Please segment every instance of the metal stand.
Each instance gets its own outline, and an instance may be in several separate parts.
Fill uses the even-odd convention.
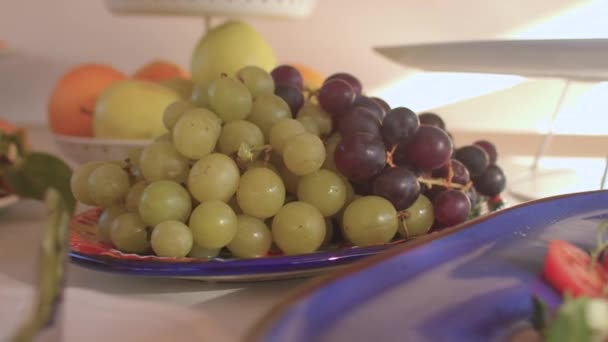
[[[550,126],[548,131],[544,137],[543,141],[539,147],[535,156],[532,166],[532,170],[536,171],[541,158],[545,155],[552,141],[555,125],[557,118],[559,114],[563,108],[565,99],[570,88],[571,81],[566,79],[565,83],[551,118]]]
[[[509,185],[509,189],[512,195],[524,200],[531,200],[565,193],[578,182],[576,171],[569,169],[539,170],[539,165],[540,161],[546,154],[551,144],[554,133],[555,125],[559,114],[563,109],[567,95],[570,89],[571,81],[566,79],[564,86],[560,94],[551,118],[550,126],[541,144],[538,148],[533,160],[529,173],[520,179],[516,179]]]

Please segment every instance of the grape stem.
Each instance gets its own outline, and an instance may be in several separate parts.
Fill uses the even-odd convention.
[[[593,271],[601,253],[608,248],[608,238],[604,236],[608,233],[608,221],[602,221],[598,228],[596,248],[591,252],[591,257],[590,270]]]
[[[391,148],[391,149],[386,152],[386,159],[387,163],[391,168],[395,168],[396,166],[394,162],[394,154],[396,150],[397,146],[395,143]]]
[[[264,162],[269,162],[271,155],[272,149],[272,145],[263,145],[255,147],[249,145],[245,143],[242,143],[239,148],[237,152],[237,159],[244,161],[253,161],[256,159],[260,152],[264,152]]]
[[[465,191],[469,189],[472,186],[472,182],[470,182],[465,185],[460,184],[451,182],[447,179],[439,178],[428,178],[418,177],[418,181],[423,184],[428,185],[429,189],[433,186],[443,186],[450,189],[457,189]]]
[[[403,210],[398,212],[398,218],[399,222],[403,228],[404,232],[404,239],[407,240],[408,240],[409,236],[409,234],[406,222],[404,221],[410,216],[409,213],[405,210]]]
[[[452,164],[452,160],[450,159],[448,162],[448,170],[447,183],[450,184],[452,183],[452,180],[454,176],[454,172]]]

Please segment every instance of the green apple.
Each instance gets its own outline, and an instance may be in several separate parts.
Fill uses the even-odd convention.
[[[260,33],[251,26],[241,21],[228,21],[210,30],[199,42],[194,51],[191,64],[191,72],[194,83],[209,82],[217,78],[223,73],[233,76],[240,69],[246,66],[254,65],[268,71],[276,66],[276,59],[273,49]]]
[[[193,87],[193,83],[191,80],[178,78],[172,78],[161,81],[160,84],[169,88],[177,92],[181,96],[183,100],[190,100],[192,93]]]
[[[103,91],[97,101],[94,114],[93,128],[95,137],[123,139],[152,139],[167,132],[162,119],[165,108],[170,104],[180,99],[180,95],[175,91],[162,85],[147,81],[130,79],[116,82]]]

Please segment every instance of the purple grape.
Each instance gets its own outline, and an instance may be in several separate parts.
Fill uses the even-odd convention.
[[[355,182],[351,181],[351,184],[355,193],[356,194],[362,196],[367,196],[372,194],[372,182],[368,181],[359,182]]]
[[[339,115],[348,111],[352,106],[355,100],[355,94],[351,86],[346,81],[339,79],[335,79],[325,82],[319,90],[318,95],[318,100],[321,107],[333,115]]]
[[[435,185],[430,188],[431,189],[427,189],[424,191],[424,195],[432,202],[436,199],[438,195],[447,190],[447,188],[440,186]]]
[[[470,175],[468,170],[464,164],[459,161],[455,159],[451,159],[451,163],[453,174],[452,183],[462,184],[463,185],[467,184],[470,180]],[[449,162],[443,166],[441,168],[437,169],[432,172],[432,176],[438,178],[442,178],[447,179],[449,172]]]
[[[400,167],[393,168],[386,168],[377,176],[375,178],[372,184],[372,194],[383,197],[391,202],[397,210],[401,210],[409,208],[415,201],[420,193],[420,186],[417,177],[413,172],[406,168]]]
[[[438,195],[433,202],[434,211],[436,220],[440,225],[448,227],[462,223],[466,221],[469,215],[471,208],[471,204],[469,198],[463,192],[456,190],[446,190]]]
[[[412,164],[417,168],[424,171],[430,171],[438,168],[447,163],[451,156],[453,151],[453,146],[451,141],[445,131],[433,126],[425,125],[420,125],[414,137],[401,149],[405,154],[404,161]],[[398,145],[397,150],[400,150]]]
[[[324,82],[325,83],[326,83],[331,80],[336,79],[340,79],[348,83],[352,88],[356,95],[360,95],[362,92],[362,84],[357,78],[350,74],[346,73],[337,73],[328,77]]]
[[[375,136],[363,133],[356,133],[343,136],[340,142],[336,147],[334,154],[335,163],[338,170],[342,175],[355,182],[367,181],[382,171],[386,164],[386,151],[382,140]]]
[[[282,65],[275,68],[271,71],[271,75],[276,85],[286,85],[295,87],[300,90],[304,89],[303,88],[303,78],[299,71],[295,68],[289,65]]]
[[[500,167],[496,165],[490,165],[481,175],[473,179],[473,183],[477,191],[481,194],[486,196],[493,197],[498,195],[505,189],[506,185],[506,177]]]
[[[494,165],[496,163],[497,159],[497,150],[494,144],[489,141],[485,140],[480,140],[475,142],[472,144],[481,147],[488,155],[489,159],[489,163],[490,165]]]
[[[480,176],[486,169],[489,165],[489,160],[488,155],[481,147],[474,145],[468,145],[457,149],[454,153],[454,159],[456,159],[466,166],[469,171],[471,179]]]
[[[399,107],[389,111],[382,123],[382,136],[386,146],[390,149],[391,147],[400,143],[407,143],[413,138],[420,124],[418,117],[414,112],[407,108],[403,107]]]
[[[437,127],[443,130],[445,130],[446,127],[444,122],[442,118],[438,115],[434,113],[428,112],[424,112],[426,113],[419,114],[420,123],[428,125]]]
[[[376,97],[371,97],[369,98],[381,106],[385,113],[388,113],[391,109],[387,102],[386,103],[383,99]]]
[[[386,113],[382,106],[375,101],[370,98],[363,95],[358,95],[354,102],[353,107],[362,107],[367,109],[371,111],[376,117],[381,124],[386,114]]]
[[[275,94],[283,99],[287,103],[290,108],[293,117],[295,117],[298,112],[304,103],[304,97],[301,91],[297,88],[293,86],[285,85],[277,85],[275,88]]]
[[[355,107],[345,114],[341,116],[338,122],[338,130],[342,136],[348,135],[354,133],[368,133],[375,136],[379,136],[381,127],[373,114],[365,108],[359,107]]]

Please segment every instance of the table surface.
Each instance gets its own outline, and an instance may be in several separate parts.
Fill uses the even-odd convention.
[[[274,305],[310,279],[303,279],[249,283],[211,283],[189,280],[147,278],[98,272],[70,264],[68,272],[68,287],[89,289],[112,295],[180,305],[202,310],[208,313],[219,322],[227,332],[231,333],[237,339],[243,336],[258,319]],[[25,287],[33,285],[36,266],[37,244],[40,240],[46,212],[42,205],[36,201],[23,200],[0,211],[0,287]],[[45,128],[31,128],[32,145],[36,149],[61,154],[56,147],[50,134]]]

